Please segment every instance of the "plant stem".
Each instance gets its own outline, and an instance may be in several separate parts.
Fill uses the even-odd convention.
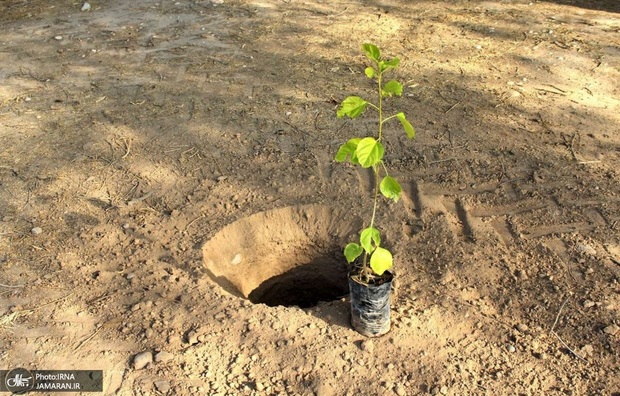
[[[381,140],[382,136],[383,117],[382,108],[382,97],[383,99],[382,90],[382,73],[380,70],[377,77],[378,87],[378,110],[379,114],[378,133],[378,140]]]
[[[375,219],[379,193],[379,171],[378,166],[374,166],[373,170],[375,174],[375,186],[374,197],[373,210],[372,214],[370,227],[374,227],[374,223]]]
[[[382,92],[382,74],[380,71],[377,76],[378,92],[378,107],[377,109],[379,114],[378,131],[378,141],[380,141],[382,137],[383,116],[382,107],[382,101],[383,97]],[[372,215],[371,220],[370,227],[374,227],[375,218],[378,204],[379,190],[379,177],[379,167],[374,165],[373,169],[375,176],[375,185],[373,207]],[[367,264],[368,253],[366,253],[363,261],[364,268]]]
[[[380,141],[382,137],[383,114],[382,111],[382,101],[383,97],[382,92],[382,73],[379,64],[379,73],[377,74],[378,94],[378,111],[379,115],[378,130],[378,141]],[[378,202],[379,184],[379,171],[378,166],[374,166],[373,170],[375,174],[375,186],[374,197],[373,210],[372,214],[370,227],[374,226],[376,211]]]
[[[393,115],[391,116],[390,116],[386,118],[381,122],[384,123],[392,119],[397,117],[397,115]]]

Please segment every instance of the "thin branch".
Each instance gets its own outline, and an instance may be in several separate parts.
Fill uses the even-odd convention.
[[[366,103],[375,109],[379,111],[380,110],[379,107],[370,102],[368,102]]]
[[[575,152],[574,145],[577,134],[573,134],[570,144],[570,150],[572,155],[574,159],[575,160],[577,161],[578,159]]]
[[[47,306],[51,305],[64,300],[75,293],[71,292],[63,297],[59,298],[44,304],[30,309],[25,310],[28,311],[35,311]]]
[[[554,332],[555,325],[556,326],[562,311],[569,298],[567,297],[561,305],[559,309],[554,322],[552,326],[550,331],[553,332]]]
[[[103,325],[99,325],[94,331],[77,345],[74,350],[75,351],[79,350],[81,347],[97,335],[98,332],[104,327]]]
[[[554,322],[552,326],[550,331],[562,344],[565,348],[575,356],[581,360],[586,363],[590,363],[587,360],[570,348],[554,330],[559,320],[562,311],[569,298],[568,296],[561,305],[559,309]]]
[[[589,362],[584,358],[569,347],[553,330],[552,333],[561,343],[562,343],[565,348],[575,356],[584,362],[588,364]]]
[[[456,160],[456,158],[446,158],[448,159],[437,160],[428,162],[427,165],[429,165],[439,163],[445,162],[452,161]]]
[[[130,154],[131,140],[123,139],[123,143],[125,144],[126,150],[125,154],[120,158],[123,159],[124,159]]]
[[[445,112],[444,114],[446,114],[450,112],[452,110],[457,106],[462,103],[463,100],[460,100],[453,105],[446,111]]]
[[[25,287],[25,283],[24,285],[10,285],[0,284],[0,287],[9,288],[18,288]]]

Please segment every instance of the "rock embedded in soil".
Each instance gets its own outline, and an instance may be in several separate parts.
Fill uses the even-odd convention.
[[[159,381],[155,381],[154,384],[155,388],[160,392],[164,394],[167,394],[170,390],[170,384],[168,381],[162,380],[157,380]]]
[[[193,330],[189,332],[187,336],[187,341],[189,345],[194,345],[199,343],[199,337],[196,331]]]
[[[516,328],[519,332],[525,332],[529,330],[528,326],[522,323],[521,323],[517,325]]]
[[[374,345],[373,341],[369,339],[370,340],[365,340],[360,343],[360,348],[361,350],[366,352],[371,353],[374,351]]]
[[[172,353],[164,351],[161,351],[154,356],[154,361],[160,363],[164,363],[169,361],[173,359],[174,357],[174,355]]]
[[[401,385],[397,385],[394,390],[395,393],[399,396],[406,396],[407,394],[406,389]]]
[[[34,235],[39,235],[43,232],[42,228],[38,227],[35,227],[31,229],[31,233]]]
[[[604,334],[605,333],[611,335],[615,335],[620,331],[620,327],[618,325],[614,324],[607,326],[603,329]]]
[[[144,368],[149,364],[153,362],[153,356],[151,352],[147,351],[138,354],[134,357],[133,362],[134,367],[137,371]]]

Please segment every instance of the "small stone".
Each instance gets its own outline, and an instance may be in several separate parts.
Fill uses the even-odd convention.
[[[217,181],[220,182],[221,182],[227,179],[229,177],[227,176],[219,176],[218,178],[217,176]]]
[[[583,304],[584,308],[590,308],[596,305],[596,303],[592,301],[588,300],[585,300]]]
[[[521,323],[517,325],[516,328],[518,331],[523,333],[529,330],[528,326],[522,323]]]
[[[365,340],[360,343],[360,349],[367,352],[372,353],[374,350],[374,344],[372,340],[370,339],[366,340]]]
[[[515,346],[511,345],[508,345],[507,350],[512,353],[514,353],[516,350]]]
[[[394,390],[395,392],[398,396],[406,396],[407,394],[406,389],[401,385],[397,385]]]
[[[583,253],[589,256],[595,256],[598,254],[597,253],[596,249],[592,246],[586,243],[579,243],[575,246],[578,251]]]
[[[169,392],[171,387],[169,382],[164,380],[159,380],[154,382],[154,385],[157,390],[162,393],[165,394]]]
[[[199,343],[198,334],[195,332],[197,331],[191,331],[190,333],[189,331],[187,338],[188,344],[193,345],[197,344]]]
[[[43,232],[42,228],[38,227],[35,227],[31,229],[31,233],[35,235],[39,235]]]
[[[620,331],[620,327],[615,324],[613,324],[608,326],[603,329],[603,332],[610,335],[615,335]]]
[[[587,344],[583,346],[580,351],[585,356],[590,356],[593,354],[594,350],[593,346],[589,344]]]
[[[440,389],[440,394],[445,395],[449,394],[448,393],[448,389],[447,386],[442,386]]]
[[[520,280],[527,280],[528,278],[527,272],[524,270],[516,270],[515,272],[515,276]]]
[[[135,356],[133,360],[134,367],[137,371],[144,368],[153,361],[153,356],[151,352],[147,351],[139,353]]]
[[[91,9],[91,5],[87,2],[85,2],[81,8],[81,12],[88,11]]]
[[[160,363],[164,363],[169,361],[173,359],[174,357],[174,355],[172,353],[164,351],[160,351],[162,352],[157,353],[154,357],[155,362]]]
[[[56,36],[53,38],[59,41],[63,39],[63,37],[59,35],[57,36]]]

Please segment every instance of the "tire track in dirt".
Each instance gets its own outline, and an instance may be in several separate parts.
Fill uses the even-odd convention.
[[[511,246],[520,238],[527,240],[558,234],[577,232],[588,232],[600,226],[609,226],[612,221],[600,208],[591,206],[601,205],[602,201],[591,200],[560,202],[547,198],[530,198],[524,199],[515,197],[511,203],[500,205],[486,205],[474,202],[477,195],[497,190],[498,186],[494,183],[465,189],[443,188],[435,184],[406,181],[404,185],[404,196],[403,201],[410,217],[423,221],[430,213],[437,212],[445,214],[448,227],[458,240],[474,243],[483,235],[496,239],[505,246]],[[541,218],[540,211],[560,210],[567,207],[577,209],[588,221],[558,222],[536,226],[528,224]]]
[[[369,193],[374,193],[375,185],[374,175],[372,169],[368,168],[369,169],[356,169],[355,171],[359,184],[360,194],[365,195]]]

